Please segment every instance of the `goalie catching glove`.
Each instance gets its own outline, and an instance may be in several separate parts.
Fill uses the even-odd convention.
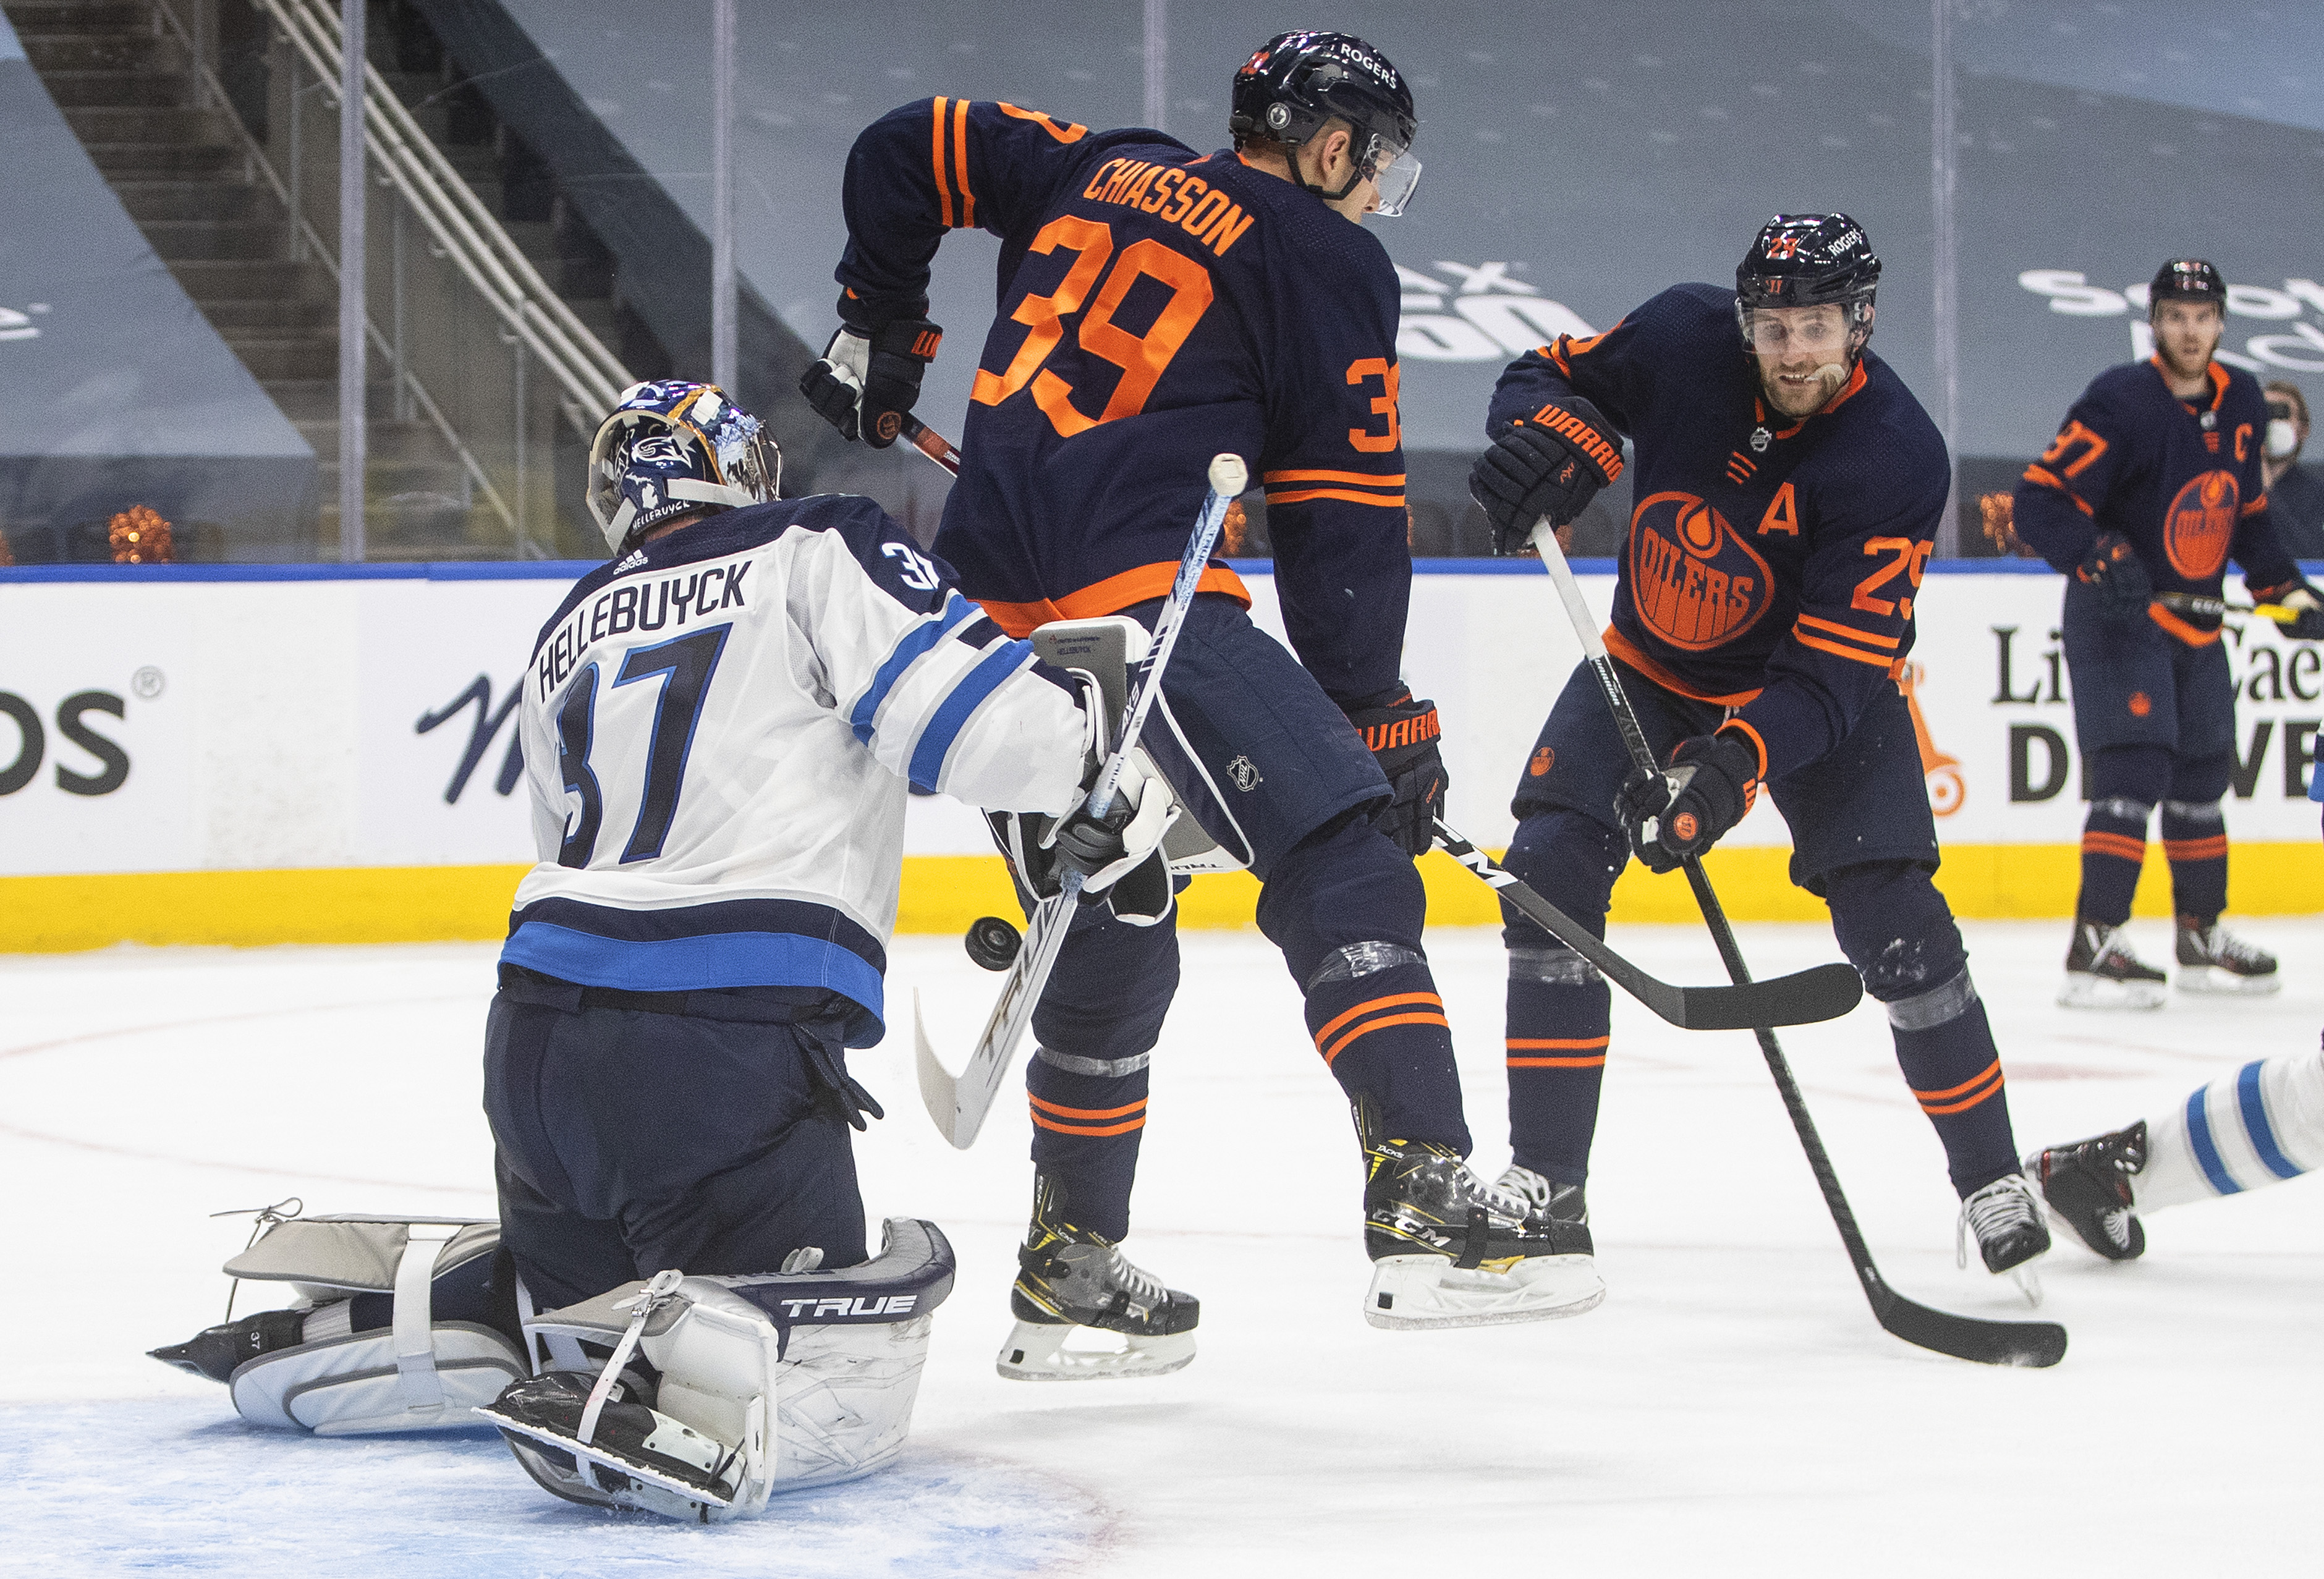
[[[1555,528],[1577,519],[1599,490],[1619,476],[1624,467],[1618,438],[1610,422],[1589,401],[1575,397],[1514,421],[1472,466],[1469,491],[1491,522],[1495,553],[1505,556],[1529,553],[1534,528],[1544,516]]]
[[[1756,799],[1761,765],[1756,747],[1739,732],[1725,730],[1681,741],[1672,753],[1668,771],[1633,771],[1616,799],[1615,808],[1637,857],[1654,873],[1667,873],[1704,852],[1741,820]]]
[[[901,433],[903,419],[917,401],[925,368],[936,356],[944,331],[923,318],[894,319],[864,329],[844,325],[830,341],[822,359],[810,365],[800,380],[800,392],[815,410],[851,441],[859,439],[879,449],[890,446]]]

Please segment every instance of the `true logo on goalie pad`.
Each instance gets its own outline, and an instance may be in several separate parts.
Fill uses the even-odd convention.
[[[872,1297],[783,1298],[778,1301],[790,1320],[830,1321],[876,1317],[887,1320],[913,1312],[918,1297],[913,1294]]]

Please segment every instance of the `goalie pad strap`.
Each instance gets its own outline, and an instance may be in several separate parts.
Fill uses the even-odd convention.
[[[443,1390],[436,1370],[431,1304],[431,1285],[436,1261],[458,1228],[446,1225],[413,1223],[399,1260],[395,1279],[392,1328],[396,1367],[405,1407],[412,1411],[440,1411],[444,1403]]]

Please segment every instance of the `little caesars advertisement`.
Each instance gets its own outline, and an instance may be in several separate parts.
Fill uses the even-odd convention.
[[[514,714],[534,636],[570,585],[556,579],[432,579],[412,578],[18,583],[6,587],[11,640],[0,648],[0,875],[518,863],[534,859]],[[1918,640],[1904,674],[1941,841],[1952,845],[2073,845],[2085,811],[2071,719],[2072,689],[2057,633],[2061,585],[2052,574],[1931,573],[1915,596]],[[1508,796],[1549,706],[1580,656],[1545,577],[1515,568],[1416,577],[1405,669],[1416,691],[1443,706],[1454,826],[1488,845],[1509,837]],[[2230,835],[2241,841],[2315,841],[2318,815],[2304,798],[2324,722],[2324,657],[2255,620],[2224,632],[2237,687],[2236,761],[2227,812]],[[974,816],[935,799],[914,800],[910,847],[915,854],[978,854],[989,848]],[[1790,835],[1765,797],[1730,843],[1783,845]],[[1260,623],[1278,630],[1268,577],[1250,577]],[[1584,586],[1601,614],[1611,599],[1612,577],[1591,575]]]

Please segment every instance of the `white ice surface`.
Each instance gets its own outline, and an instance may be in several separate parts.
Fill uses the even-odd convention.
[[[0,1569],[59,1575],[173,1568],[241,1574],[1234,1573],[1880,1574],[2313,1572],[2324,1364],[2324,1197],[2310,1180],[2154,1217],[2144,1261],[2116,1267],[2063,1245],[2044,1262],[2049,1316],[2071,1328],[2070,1354],[2052,1371],[1993,1371],[1909,1349],[1873,1325],[1748,1035],[1673,1032],[1620,998],[1591,1197],[1608,1301],[1578,1321],[1435,1334],[1375,1332],[1361,1322],[1357,1165],[1344,1106],[1305,1039],[1280,962],[1255,934],[1187,936],[1185,983],[1158,1053],[1131,1254],[1204,1302],[1199,1359],[1178,1375],[1145,1382],[1029,1387],[992,1373],[1029,1183],[1024,1107],[1004,1101],[975,1150],[952,1152],[919,1112],[905,1035],[853,1060],[890,1111],[858,1150],[871,1213],[929,1215],[958,1247],[962,1278],[939,1321],[911,1448],[889,1476],[794,1500],[761,1522],[705,1529],[594,1515],[538,1492],[491,1436],[333,1442],[245,1429],[218,1389],[143,1357],[217,1319],[244,1223],[205,1214],[300,1194],[310,1209],[490,1214],[487,1135],[476,1102],[490,946],[151,951],[0,960],[0,1177],[11,1297],[0,1302]],[[2064,931],[2052,922],[1972,925],[1976,971],[2002,1040],[2020,1142],[2066,1140],[2154,1112],[2246,1059],[2312,1047],[2324,1010],[2324,920],[2265,921],[2245,929],[2285,956],[2286,992],[2256,1002],[2178,1002],[2153,1016],[2077,1016],[2049,1005]],[[1886,1026],[1870,1003],[1842,1022],[1781,1033],[1886,1275],[1910,1296],[1973,1315],[2026,1315],[2008,1283],[1953,1267],[1953,1204],[1932,1136],[1895,1073]],[[1429,941],[1459,1040],[1482,1167],[1503,1162],[1499,948],[1493,934],[1439,931]],[[997,985],[947,939],[904,939],[890,974],[892,1020],[922,985],[933,1030],[956,1064]],[[1634,928],[1613,941],[1671,980],[1716,980],[1716,961],[1698,929]],[[1836,956],[1822,928],[1743,928],[1761,974]],[[2139,924],[2150,956],[2168,948],[2160,924]]]

